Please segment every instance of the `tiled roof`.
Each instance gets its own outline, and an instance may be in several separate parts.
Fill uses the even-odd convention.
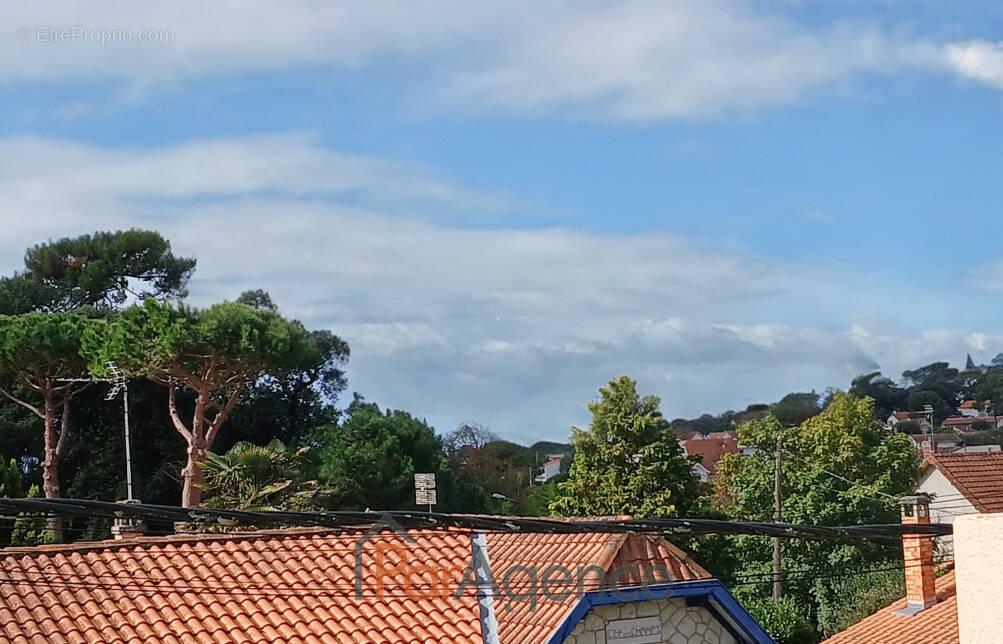
[[[981,513],[1003,512],[1003,452],[980,453],[929,454],[924,463],[935,467],[940,470],[953,486]]]
[[[481,642],[480,612],[473,583],[456,592],[472,556],[471,533],[464,531],[409,531],[414,544],[387,533],[373,537],[364,547],[362,597],[355,596],[354,546],[360,534],[316,529],[298,529],[235,534],[136,538],[127,540],[0,550],[0,640],[15,642],[170,642],[300,642],[304,643],[379,642]],[[492,571],[499,578],[508,567],[520,563],[542,571],[554,563],[574,568],[595,564],[607,570],[639,560],[664,564],[674,580],[706,578],[710,575],[665,540],[641,535],[590,534],[487,534],[487,549]],[[496,615],[503,642],[537,642],[553,631],[578,600],[572,592],[566,601],[539,601],[537,611],[528,611],[528,601],[505,611],[505,599],[496,600]],[[515,588],[526,579],[517,575],[509,581]]]
[[[972,409],[976,407],[976,401],[974,400],[965,400],[960,406],[960,408],[965,409]]]
[[[883,608],[843,631],[826,640],[821,644],[955,644],[959,642],[955,580],[954,572],[950,571],[936,580],[938,603],[912,616],[896,614],[907,605],[904,597]]]
[[[688,455],[693,455],[698,454],[702,456],[701,464],[706,468],[711,475],[716,473],[718,461],[725,453],[738,453],[738,441],[733,438],[724,438],[726,439],[686,441],[683,446]]]
[[[968,417],[962,416],[946,418],[940,425],[962,431],[970,431],[973,424],[980,423],[986,423],[993,426],[998,424],[1003,418],[1002,416]]]
[[[919,444],[931,440],[935,443],[957,443],[959,439],[958,435],[954,433],[939,433],[935,434],[907,434],[913,441]]]

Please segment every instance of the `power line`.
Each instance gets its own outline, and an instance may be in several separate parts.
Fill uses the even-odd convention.
[[[123,504],[77,499],[36,499],[0,499],[0,511],[72,517],[127,519],[131,518],[188,522],[196,525],[231,527],[237,526],[322,527],[357,530],[392,521],[407,529],[445,529],[450,528],[505,533],[580,533],[603,532],[609,533],[710,534],[736,534],[820,540],[855,538],[897,538],[905,534],[940,536],[952,533],[952,527],[946,524],[904,525],[900,523],[840,526],[824,526],[748,521],[731,521],[695,518],[592,519],[570,519],[507,517],[411,511],[361,512],[253,512],[140,504]]]

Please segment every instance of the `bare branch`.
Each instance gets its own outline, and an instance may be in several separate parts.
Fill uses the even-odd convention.
[[[177,409],[176,398],[176,390],[173,382],[168,384],[169,400],[169,415],[176,429],[190,445],[193,439],[193,435],[181,419]]]
[[[32,412],[41,419],[45,420],[45,415],[36,407],[15,397],[0,387],[0,394],[3,394],[6,398]]]
[[[224,407],[217,413],[210,426],[206,436],[206,442],[208,446],[211,446],[214,439],[219,430],[236,405],[245,387],[246,382],[240,382],[237,386],[233,393]]]

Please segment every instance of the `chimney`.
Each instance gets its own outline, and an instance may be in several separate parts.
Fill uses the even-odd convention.
[[[935,574],[933,559],[933,537],[906,533],[903,537],[903,547],[905,571],[905,581],[907,605],[900,613],[907,615],[914,615],[936,603]],[[930,499],[927,495],[905,496],[900,499],[901,513],[901,521],[903,525],[925,525],[930,523],[929,505]]]
[[[144,536],[146,530],[145,521],[140,518],[125,516],[120,516],[114,519],[111,529],[111,534],[115,540],[119,540],[137,537]],[[118,502],[124,504],[136,504],[141,502],[138,500],[132,499]]]

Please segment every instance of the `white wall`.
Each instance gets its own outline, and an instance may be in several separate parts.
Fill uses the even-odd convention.
[[[934,467],[929,467],[921,476],[916,493],[925,493],[932,496],[931,506],[931,522],[940,523],[953,523],[956,518],[962,515],[978,513],[977,511],[948,479],[943,474],[940,470]]]
[[[1003,594],[1003,514],[977,514],[958,518],[954,524],[955,564],[960,644],[980,644],[1003,642],[1003,612],[1000,608],[1000,598]]]

